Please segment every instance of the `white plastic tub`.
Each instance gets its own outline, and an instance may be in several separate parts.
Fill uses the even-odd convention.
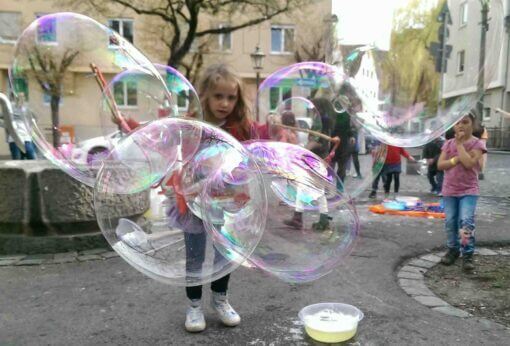
[[[339,303],[320,303],[307,306],[299,312],[299,316],[304,325],[307,334],[312,338],[318,341],[326,343],[335,343],[345,341],[351,339],[357,332],[358,323],[364,316],[362,312],[357,308],[351,305]]]

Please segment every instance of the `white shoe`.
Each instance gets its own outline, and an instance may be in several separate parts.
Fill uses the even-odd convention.
[[[237,313],[228,302],[227,295],[224,293],[219,293],[213,292],[212,295],[211,306],[217,313],[220,319],[224,325],[231,327],[236,326],[240,323],[241,319]]]
[[[186,312],[186,316],[185,327],[188,332],[200,332],[206,329],[206,325],[205,320],[201,304],[201,300],[191,300],[190,306],[188,308]]]

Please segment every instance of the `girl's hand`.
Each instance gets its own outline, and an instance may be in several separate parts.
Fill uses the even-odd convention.
[[[465,136],[465,132],[461,130],[456,133],[455,134],[455,141],[456,145],[461,145],[465,141],[464,136]]]

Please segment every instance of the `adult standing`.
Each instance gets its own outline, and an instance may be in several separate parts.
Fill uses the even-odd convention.
[[[336,112],[334,127],[331,136],[340,138],[340,145],[336,151],[333,161],[337,164],[337,174],[342,182],[345,180],[347,164],[352,153],[355,142],[356,132],[351,123],[350,115],[345,111],[340,112]]]
[[[14,160],[32,160],[36,158],[34,146],[25,123],[25,119],[28,114],[28,110],[26,106],[24,93],[19,93],[12,108],[12,115],[11,119],[5,119],[5,121],[11,121],[11,126],[5,126],[6,135],[6,139],[8,143],[11,154],[11,158]],[[23,143],[23,147],[21,150],[18,145],[19,142]],[[16,135],[18,137],[18,141],[14,140]],[[17,133],[11,133],[11,131],[15,131]]]
[[[440,155],[443,142],[442,138],[438,137],[424,146],[423,153],[423,158],[426,159],[427,165],[427,177],[431,186],[431,193],[439,195],[440,193],[441,195],[443,176],[443,171],[439,171],[437,167],[437,163]]]

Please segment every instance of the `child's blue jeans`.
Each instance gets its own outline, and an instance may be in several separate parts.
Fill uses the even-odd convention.
[[[467,195],[458,197],[448,196],[443,197],[445,214],[446,216],[445,229],[447,237],[447,248],[462,251],[463,254],[473,254],[475,247],[475,212],[478,196],[474,195]],[[463,229],[467,234],[465,243],[461,244],[459,237],[459,230]]]

